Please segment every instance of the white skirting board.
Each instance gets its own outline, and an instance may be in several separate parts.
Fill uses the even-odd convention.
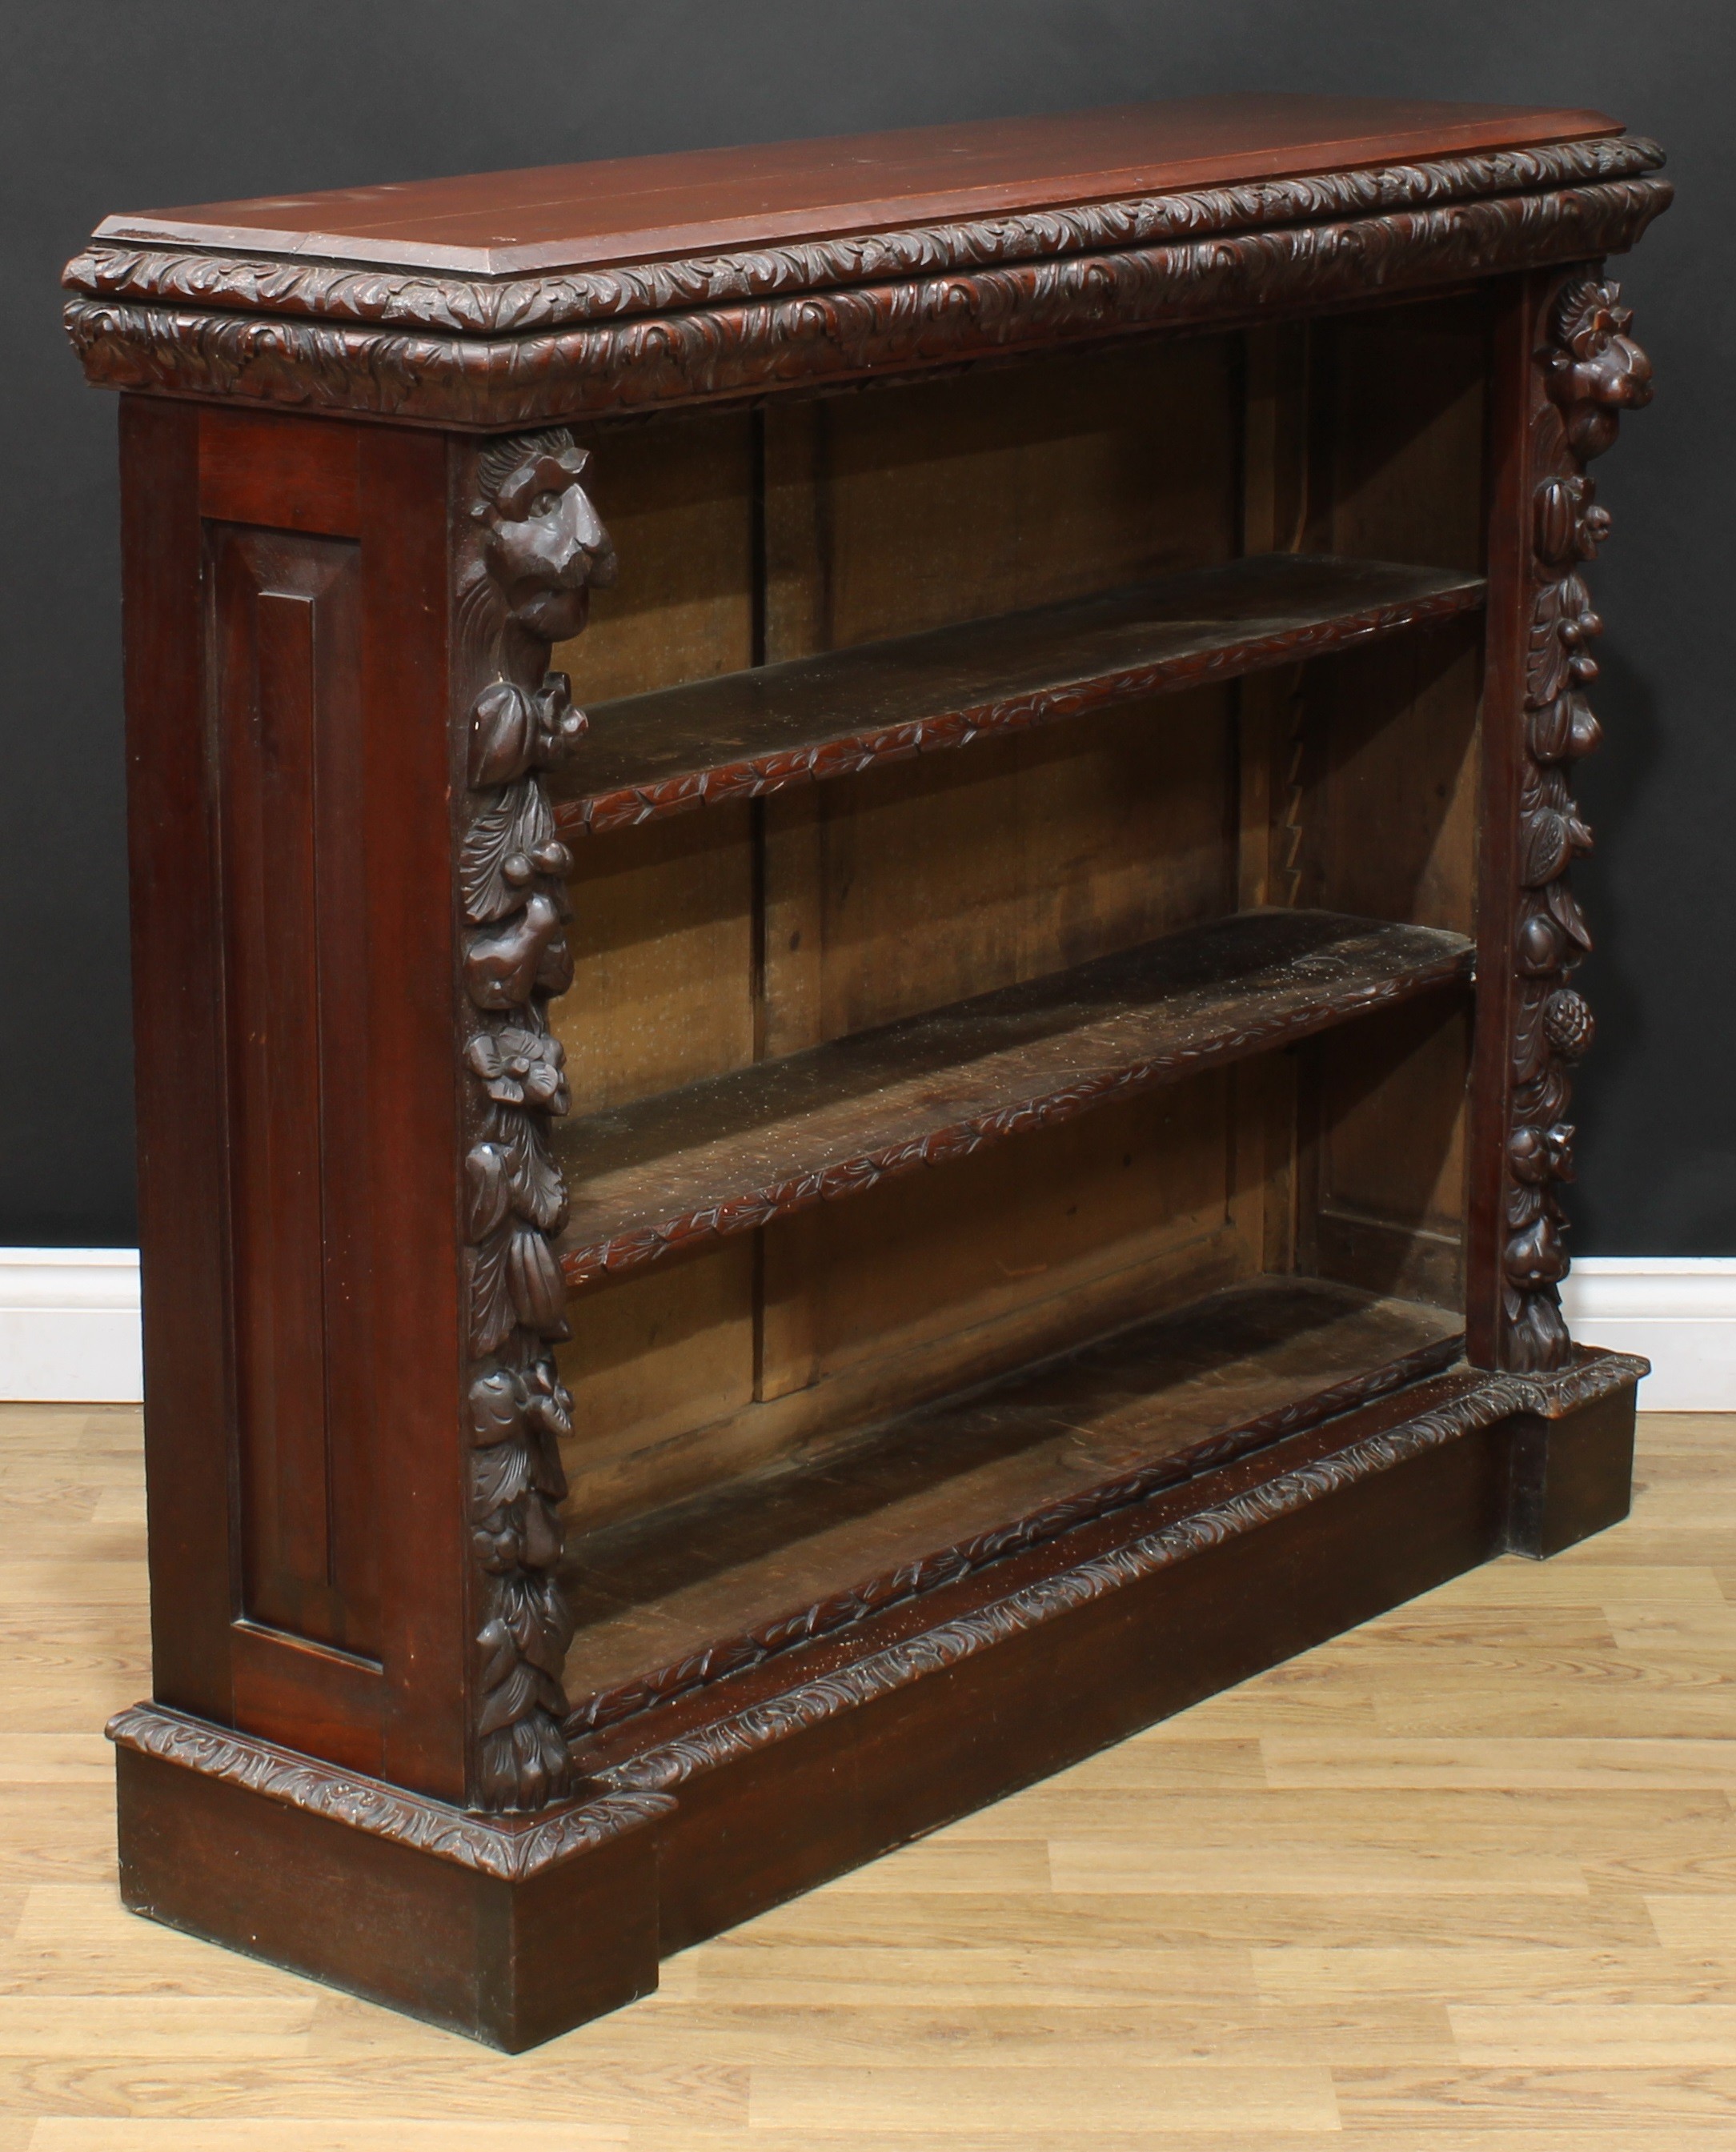
[[[142,1396],[139,1258],[135,1249],[0,1248],[0,1401],[21,1402],[136,1403]]]
[[[1640,1388],[1641,1408],[1653,1411],[1736,1411],[1736,1257],[1583,1257],[1576,1259],[1561,1292],[1564,1308],[1572,1335],[1582,1342],[1645,1356],[1654,1370]]]
[[[138,1256],[133,1250],[0,1248],[0,1401],[132,1403],[142,1397]],[[1562,1295],[1571,1327],[1581,1342],[1647,1356],[1655,1369],[1641,1392],[1641,1404],[1650,1410],[1736,1410],[1736,1258],[1582,1257],[1577,1261]]]

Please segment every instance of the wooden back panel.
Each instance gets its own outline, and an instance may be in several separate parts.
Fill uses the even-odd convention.
[[[1292,673],[1170,698],[1035,734],[581,841],[572,886],[578,987],[556,1007],[581,1110],[650,1094],[1066,965],[1250,902],[1297,901],[1471,931],[1477,667],[1475,625],[1408,636]],[[1326,325],[1134,345],[748,412],[596,430],[592,475],[624,566],[584,637],[557,655],[586,701],[1012,609],[1277,545],[1473,566],[1481,547],[1484,313],[1471,302],[1392,309]],[[1350,1281],[1449,1301],[1459,1289],[1464,1013],[1431,1005],[1303,1053],[1193,1083],[579,1296],[563,1368],[577,1399],[571,1509],[588,1524],[663,1500],[1171,1300],[1292,1261]]]
[[[1292,720],[1292,754],[1302,791],[1294,901],[1476,933],[1481,623],[1472,618],[1344,654],[1311,667]],[[1485,431],[1491,312],[1485,293],[1314,323],[1310,334],[1310,482],[1306,537],[1317,549],[1475,570],[1483,566],[1487,523]],[[1470,1049],[1470,1014],[1461,998],[1419,1006],[1321,1042],[1309,1052],[1300,1260],[1322,1274],[1369,1288],[1460,1305],[1464,1293],[1464,1121]]]
[[[581,1109],[650,1092],[1125,947],[1233,905],[1235,769],[1230,697],[1215,689],[855,780],[585,841],[572,887],[579,985],[557,1007]],[[1211,339],[1157,343],[675,425],[598,433],[595,495],[622,553],[622,576],[568,658],[581,700],[825,648],[1086,592],[1233,555],[1237,530],[1238,346]],[[668,1493],[1136,1312],[1167,1278],[1221,1282],[1258,1262],[1231,1228],[1230,1083],[1218,1079],[761,1234],[757,1249],[733,1246],[579,1297],[566,1367],[583,1431],[569,1454],[576,1512],[589,1520]]]

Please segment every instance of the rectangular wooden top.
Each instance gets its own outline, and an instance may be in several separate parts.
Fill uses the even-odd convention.
[[[1246,93],[722,150],[690,151],[110,216],[98,228],[98,239],[281,254],[490,277],[596,267],[952,220],[1619,134],[1619,123],[1594,110],[1282,93]]]

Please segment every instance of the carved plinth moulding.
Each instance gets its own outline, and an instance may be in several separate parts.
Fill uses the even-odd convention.
[[[548,1124],[570,1106],[561,1045],[547,1026],[547,1002],[571,982],[572,961],[563,936],[570,855],[557,837],[542,777],[567,757],[586,728],[565,676],[546,672],[551,642],[575,636],[586,623],[590,588],[614,580],[612,546],[580,481],[588,459],[564,430],[496,439],[473,452],[458,586],[454,672],[466,758],[458,836],[464,1102],[469,1495],[476,1669],[472,1799],[487,1810],[536,1809],[566,1792],[570,1776],[562,1668],[573,1626],[558,1582],[564,1482],[558,1444],[571,1425],[571,1399],[559,1378],[551,1348],[567,1333],[565,1285],[552,1242],[566,1221],[567,1195],[549,1146]]]
[[[1571,795],[1571,766],[1597,744],[1601,733],[1585,692],[1599,671],[1589,646],[1602,629],[1581,572],[1611,529],[1585,466],[1614,443],[1622,410],[1644,406],[1652,395],[1651,362],[1627,333],[1632,320],[1615,285],[1581,272],[1562,282],[1548,311],[1546,339],[1536,356],[1545,388],[1532,419],[1533,515],[1530,631],[1525,661],[1515,964],[1516,974],[1501,1271],[1505,1365],[1521,1372],[1560,1369],[1573,1352],[1558,1298],[1569,1265],[1559,1186],[1573,1175],[1571,1069],[1592,1043],[1594,1018],[1571,977],[1592,943],[1566,876],[1574,859],[1591,848],[1591,835]]]

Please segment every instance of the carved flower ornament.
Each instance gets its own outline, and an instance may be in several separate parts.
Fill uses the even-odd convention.
[[[558,1117],[566,1115],[570,1105],[570,1092],[564,1068],[564,1048],[552,1034],[508,1026],[497,1032],[477,1032],[467,1043],[464,1057],[470,1067],[483,1082],[489,1097],[500,1104],[538,1108]]]

